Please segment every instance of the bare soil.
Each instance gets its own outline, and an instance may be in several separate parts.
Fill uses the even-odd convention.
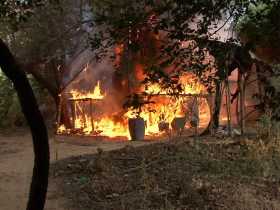
[[[0,131],[0,207],[1,210],[14,210],[25,209],[28,195],[32,172],[33,162],[33,153],[31,136],[27,130],[15,130],[17,131],[7,133],[3,131]],[[51,162],[53,163],[59,160],[73,156],[77,156],[85,154],[92,154],[96,153],[98,148],[100,148],[105,151],[119,149],[129,144],[133,144],[136,146],[146,144],[151,142],[136,142],[108,141],[92,140],[92,138],[66,137],[58,137],[54,136],[50,138]],[[46,206],[46,210],[66,210],[65,205],[66,200],[60,186],[56,186],[54,179],[50,176],[48,195]],[[51,173],[52,174],[56,172],[55,166],[53,167]]]

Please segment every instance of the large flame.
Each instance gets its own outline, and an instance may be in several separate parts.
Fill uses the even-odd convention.
[[[177,117],[185,117],[186,121],[189,119],[195,96],[197,97],[199,108],[199,116],[200,120],[199,127],[205,127],[209,121],[210,117],[210,112],[209,107],[205,98],[199,96],[206,93],[205,87],[198,82],[192,74],[181,76],[180,81],[183,87],[182,95],[176,98],[168,95],[166,91],[162,89],[159,85],[153,85],[149,86],[146,92],[151,95],[153,103],[146,105],[142,108],[140,116],[146,121],[146,128],[145,135],[150,136],[160,135],[162,131],[159,127],[159,123],[165,123],[171,130],[171,122]],[[92,92],[84,93],[77,90],[70,90],[71,97],[71,101],[74,101],[75,111],[74,116],[72,116],[72,121],[74,121],[74,128],[85,135],[100,135],[110,137],[125,137],[129,139],[129,135],[127,119],[135,117],[135,113],[131,110],[128,110],[123,116],[123,121],[116,121],[112,115],[102,115],[98,117],[95,117],[93,112],[83,110],[83,106],[81,105],[85,100],[90,101],[90,106],[95,106],[96,101],[101,101],[105,98],[106,92],[102,93],[99,81]],[[65,126],[61,125],[58,130],[58,133],[71,133],[71,130],[67,130]],[[188,122],[185,127],[189,127]]]
[[[206,127],[210,119],[210,110],[206,99],[201,96],[206,95],[206,88],[198,81],[194,75],[190,74],[186,74],[181,76],[179,81],[182,86],[183,90],[178,97],[174,97],[168,93],[169,91],[162,89],[159,84],[153,84],[146,88],[146,92],[152,96],[152,103],[144,107],[140,115],[145,121],[147,125],[146,128],[146,135],[156,135],[161,133],[159,126],[160,123],[166,123],[170,126],[174,118],[183,117],[188,121],[191,116],[191,110],[196,96],[197,97],[199,108],[199,116],[200,120],[199,127]],[[132,110],[126,113],[126,117],[133,118],[134,114]],[[186,127],[190,127],[190,125],[186,124]]]
[[[78,99],[82,100],[80,99],[102,99],[106,96],[101,93],[100,83],[98,80],[97,84],[93,90],[93,91],[85,93],[83,93],[78,90],[71,90],[70,93],[72,95],[72,99],[76,100]]]
[[[194,75],[190,74],[185,74],[180,77],[179,82],[182,86],[182,90],[183,89],[181,93],[183,95],[189,94],[191,95],[207,93],[205,87],[201,84],[199,82]],[[168,94],[168,91],[164,89],[162,89],[160,85],[155,83],[147,87],[146,88],[145,92],[149,94],[155,95],[158,94]]]
[[[93,134],[94,135],[100,135],[110,137],[125,137],[129,138],[129,134],[127,128],[122,123],[118,122],[116,122],[108,116],[105,117],[101,119],[99,119],[93,122],[91,121],[91,117],[87,114],[84,119],[83,116],[77,116],[79,117],[75,119],[75,128],[77,129],[81,129],[84,134],[87,135]]]

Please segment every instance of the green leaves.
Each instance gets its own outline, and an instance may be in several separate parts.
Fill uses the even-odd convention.
[[[0,18],[13,23],[13,24],[17,24],[23,22],[25,22],[34,12],[34,8],[42,5],[48,1],[46,0],[39,0],[35,1],[29,0],[2,0],[4,1],[0,1]]]
[[[280,15],[279,11],[280,7],[280,2],[271,0],[269,1],[264,1],[260,0],[255,2],[255,4],[250,4],[246,14],[240,18],[237,26],[237,30],[241,37],[241,38],[245,39],[250,42],[251,42],[255,45],[266,47],[276,47],[275,44],[280,38]]]
[[[16,95],[11,82],[3,75],[1,71],[0,72],[0,127],[4,127],[9,125],[9,126],[14,123],[17,117],[21,111]]]
[[[7,79],[7,77],[3,75],[1,69],[0,70],[0,127],[5,127],[9,126],[11,127],[17,125],[21,125],[25,122],[18,99],[17,95],[13,87],[11,82]],[[33,78],[29,78],[29,80],[36,95],[36,97],[40,102],[45,101],[46,101],[46,93]]]
[[[218,40],[214,46],[208,42],[214,42],[214,39],[210,40],[210,28],[219,30],[217,22],[222,20],[229,15],[233,17],[229,19],[236,19],[245,12],[249,1],[240,0],[236,1],[228,0],[223,1],[201,0],[182,1],[178,0],[161,1],[149,0],[140,2],[135,0],[123,0],[116,2],[111,0],[104,2],[93,0],[94,11],[96,15],[97,25],[104,27],[105,34],[109,34],[109,39],[113,40],[112,44],[120,42],[125,44],[128,43],[131,51],[136,54],[141,52],[143,46],[147,43],[147,39],[138,37],[144,37],[148,34],[139,34],[137,31],[144,29],[155,35],[159,35],[157,51],[156,56],[146,59],[142,59],[141,63],[145,65],[148,79],[144,82],[156,82],[165,87],[174,87],[176,80],[169,75],[162,73],[166,68],[171,68],[180,75],[184,72],[191,72],[196,74],[206,86],[211,86],[213,79],[223,80],[228,75],[225,73],[227,56],[233,46],[231,43],[222,43],[220,46]],[[206,78],[206,72],[215,67],[218,69],[216,77],[210,77]],[[207,62],[208,56],[208,52],[217,59],[211,62]],[[191,40],[195,40],[194,43],[184,45]],[[175,88],[179,88],[178,84]]]

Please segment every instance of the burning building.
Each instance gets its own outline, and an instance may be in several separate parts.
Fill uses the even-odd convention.
[[[206,99],[207,93],[206,89],[193,74],[190,73],[180,76],[179,81],[182,86],[182,90],[176,98],[166,90],[157,84],[145,85],[141,83],[146,75],[143,64],[139,60],[139,55],[134,56],[133,63],[130,63],[130,69],[129,73],[118,68],[118,65],[122,67],[128,64],[121,64],[123,61],[123,45],[118,45],[115,50],[116,55],[114,63],[109,59],[103,59],[102,62],[95,62],[93,59],[93,51],[87,50],[80,54],[73,60],[68,69],[68,74],[64,76],[64,83],[68,84],[61,94],[61,115],[68,119],[60,120],[68,123],[61,123],[58,129],[58,133],[63,134],[75,134],[110,137],[120,137],[130,139],[128,124],[128,119],[135,118],[136,116],[135,110],[122,108],[127,98],[127,96],[134,93],[144,93],[149,98],[151,102],[144,105],[141,109],[140,117],[144,119],[146,128],[145,135],[150,138],[163,135],[173,129],[174,131],[174,121],[181,119],[184,122],[183,127],[188,128],[192,127],[191,122],[195,112],[199,119],[198,130],[206,128],[210,120],[210,109]]]
[[[128,124],[128,119],[135,117],[133,110],[123,108],[127,95],[131,93],[128,88],[127,79],[123,79],[107,62],[101,63],[92,63],[88,62],[81,68],[83,69],[79,74],[65,89],[61,95],[64,114],[62,115],[69,117],[69,125],[61,124],[58,129],[58,133],[73,133],[84,135],[115,137],[123,137],[130,139]],[[164,122],[168,125],[167,129],[171,129],[171,123],[175,118],[184,117],[188,111],[190,115],[191,107],[196,99],[198,102],[200,123],[198,127],[204,128],[208,125],[210,118],[210,109],[204,96],[206,96],[206,91],[204,86],[198,82],[194,75],[189,74],[181,77],[180,79],[184,89],[181,95],[177,97],[173,97],[170,95],[158,85],[152,85],[145,89],[143,85],[138,85],[151,99],[152,103],[143,106],[140,115],[145,121],[146,129],[146,136],[160,136],[163,132],[159,125]],[[140,80],[138,81],[137,74],[141,74],[141,67],[136,65],[135,71],[135,75],[136,82],[140,84]],[[186,128],[191,126],[186,122]]]
[[[140,117],[145,121],[145,136],[149,139],[181,130],[188,131],[192,134],[203,131],[209,124],[211,116],[211,110],[208,95],[206,88],[194,74],[190,73],[181,74],[178,80],[181,85],[181,91],[176,97],[156,83],[148,85],[141,83],[147,75],[145,62],[153,59],[154,55],[158,53],[159,45],[159,38],[144,27],[141,30],[137,29],[129,29],[130,32],[134,34],[127,43],[118,44],[112,51],[114,51],[114,60],[108,57],[104,57],[102,61],[96,62],[94,53],[90,50],[85,50],[80,53],[70,62],[63,78],[64,88],[61,94],[61,102],[58,122],[59,124],[57,132],[60,134],[73,134],[130,139],[129,126],[129,119]],[[141,107],[141,111],[137,113],[132,109],[122,107],[127,100],[127,96],[136,93],[144,93],[151,103],[146,103]],[[135,42],[141,43],[141,49],[136,52],[129,50],[129,45]],[[237,76],[233,76],[231,83],[231,90],[233,93],[236,88]],[[226,108],[222,106],[221,123],[227,120],[225,112]],[[174,67],[170,66],[164,70],[168,73],[174,71]],[[232,104],[231,107],[236,107],[236,104]],[[223,100],[222,105],[226,102]]]

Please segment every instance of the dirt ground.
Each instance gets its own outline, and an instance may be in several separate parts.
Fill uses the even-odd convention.
[[[32,141],[30,133],[25,130],[18,131],[9,134],[0,131],[0,200],[1,210],[12,210],[25,209],[28,195],[31,178],[33,163],[33,158]],[[134,142],[110,141],[93,140],[89,138],[73,138],[52,136],[50,139],[50,144],[51,162],[53,163],[58,160],[73,156],[76,156],[84,154],[92,154],[96,153],[98,148],[100,148],[105,151],[108,151],[122,148],[129,144],[135,146],[139,146],[150,143],[152,142]],[[60,192],[50,178],[49,183],[48,197],[45,210],[67,210],[62,207],[65,201]]]
[[[122,149],[109,152],[100,151],[94,155],[85,155],[77,157],[64,159],[54,164],[55,170],[53,176],[66,200],[67,210],[176,210],[274,210],[280,210],[280,170],[279,166],[280,158],[280,146],[279,141],[270,139],[268,144],[254,138],[241,137],[220,139],[216,137],[202,136],[196,139],[183,137],[162,143],[139,147],[128,146]]]
[[[165,199],[163,204],[167,206],[171,205],[167,210],[174,209],[172,205],[189,200],[195,208],[181,208],[184,209],[198,209],[197,205],[208,204],[217,207],[204,209],[244,209],[248,210],[265,209],[280,209],[280,181],[278,164],[280,156],[264,152],[275,148],[279,149],[279,144],[272,147],[261,147],[252,140],[235,139],[234,141],[230,139],[221,140],[216,138],[208,139],[203,138],[195,140],[190,138],[161,144],[154,144],[162,141],[141,141],[135,142],[98,139],[88,137],[50,136],[50,150],[52,167],[49,182],[46,210],[69,210],[76,205],[81,210],[90,209],[98,204],[114,204],[112,209],[116,209],[115,203],[123,193],[126,199],[122,199],[121,205],[126,205],[131,208],[116,208],[120,209],[137,209],[134,204],[162,204],[158,199]],[[33,160],[32,141],[30,133],[26,130],[18,130],[10,134],[0,131],[0,210],[12,210],[25,209],[32,174]],[[147,147],[139,147],[147,144],[155,145]],[[180,190],[180,196],[177,195],[178,186]],[[262,153],[271,155],[262,157]],[[132,197],[125,194],[132,192]],[[100,151],[107,151],[118,150],[104,153]],[[140,196],[143,191],[146,196]],[[110,209],[101,207],[95,209]],[[141,173],[134,172],[141,169]],[[84,208],[89,204],[90,208]]]

